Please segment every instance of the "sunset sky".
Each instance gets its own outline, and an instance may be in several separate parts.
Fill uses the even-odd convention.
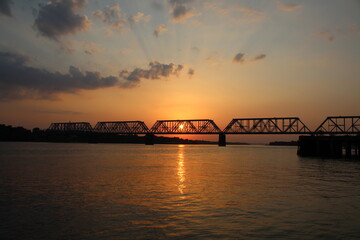
[[[360,115],[360,0],[303,0],[246,0],[207,1],[193,0],[126,0],[112,1],[88,0],[40,1],[0,0],[0,123],[17,126],[47,128],[51,122],[84,121],[94,124],[99,121],[142,120],[150,127],[158,120],[177,119],[213,119],[222,130],[233,118],[268,117],[299,117],[313,130],[329,115]]]

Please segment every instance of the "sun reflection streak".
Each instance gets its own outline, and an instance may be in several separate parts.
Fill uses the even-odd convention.
[[[177,169],[178,181],[178,189],[179,191],[183,196],[184,192],[184,188],[186,187],[184,183],[185,181],[185,175],[184,158],[184,145],[179,145],[178,158],[178,165]]]

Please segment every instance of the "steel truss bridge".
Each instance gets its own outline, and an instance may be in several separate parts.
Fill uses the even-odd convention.
[[[213,120],[209,119],[175,120],[159,120],[149,129],[143,121],[121,121],[99,122],[93,127],[87,122],[70,122],[52,123],[47,130],[58,132],[85,132],[106,133],[131,135],[138,134],[285,134],[334,135],[343,135],[360,134],[360,116],[333,116],[325,119],[315,131],[311,131],[298,117],[268,118],[240,118],[232,119],[225,129],[221,130]]]

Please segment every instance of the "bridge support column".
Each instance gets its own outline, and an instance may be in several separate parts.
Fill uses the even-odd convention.
[[[151,134],[149,133],[145,135],[145,145],[154,145],[154,134]]]
[[[220,133],[219,135],[219,139],[218,144],[220,146],[226,146],[226,135],[224,133]]]
[[[352,146],[350,141],[346,141],[345,146],[345,153],[346,157],[351,157],[352,153],[351,149],[352,151]]]

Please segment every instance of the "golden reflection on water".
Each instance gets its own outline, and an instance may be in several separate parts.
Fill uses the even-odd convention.
[[[182,194],[183,196],[185,187],[186,187],[184,181],[185,183],[185,175],[184,158],[184,150],[185,146],[183,145],[179,145],[178,155],[178,164],[177,168],[178,182],[178,189],[181,195]]]

